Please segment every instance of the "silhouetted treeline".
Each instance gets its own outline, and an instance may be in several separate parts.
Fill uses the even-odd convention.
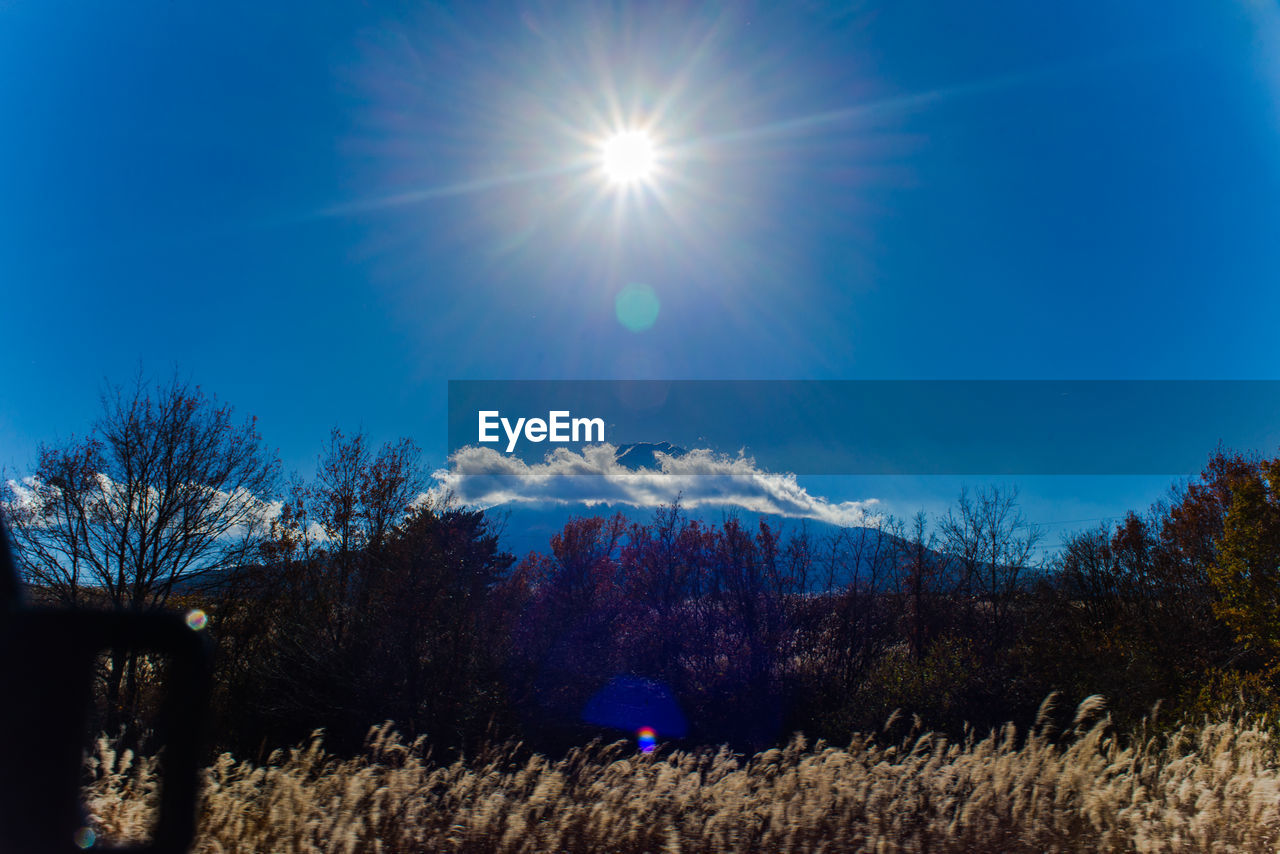
[[[1051,559],[1041,559],[1042,536],[1018,511],[1015,490],[963,493],[949,512],[815,535],[804,527],[694,520],[678,504],[657,510],[646,524],[605,516],[571,519],[540,554],[505,554],[494,518],[432,494],[416,448],[407,440],[372,449],[364,437],[333,433],[312,482],[289,482],[274,509],[261,500],[275,477],[252,424],[236,429],[226,408],[177,381],[164,389],[115,393],[94,435],[42,450],[35,478],[7,489],[4,505],[25,577],[43,597],[72,606],[203,608],[217,648],[214,726],[217,747],[250,756],[297,741],[322,726],[336,749],[356,749],[371,725],[389,719],[408,737],[423,735],[440,752],[472,751],[485,741],[518,738],[534,749],[552,750],[622,731],[600,729],[600,708],[621,728],[643,719],[649,702],[674,706],[681,723],[657,735],[756,750],[794,732],[843,742],[853,730],[877,729],[897,708],[945,731],[1031,719],[1046,694],[1060,690],[1071,700],[1102,693],[1121,723],[1130,723],[1160,701],[1177,710],[1207,710],[1234,699],[1262,709],[1280,708],[1272,677],[1280,668],[1280,463],[1217,452],[1199,477],[1147,511],[1067,537]],[[135,651],[114,650],[104,660],[100,709],[104,726],[145,719],[160,669]],[[218,489],[198,487],[208,471],[221,476]]]
[[[619,516],[572,518],[543,552],[514,563],[483,513],[436,502],[412,507],[404,521],[379,527],[375,484],[397,476],[386,450],[372,458],[357,440],[334,438],[333,459],[365,455],[336,486],[296,487],[256,568],[241,571],[209,606],[220,651],[217,731],[225,746],[244,753],[295,741],[317,726],[328,729],[330,742],[354,749],[371,723],[390,718],[409,735],[426,734],[439,751],[470,750],[489,739],[518,738],[533,748],[556,750],[599,735],[618,736],[584,720],[584,709],[622,675],[674,698],[688,724],[685,740],[759,749],[796,731],[843,741],[853,729],[879,728],[896,708],[919,716],[931,726],[955,731],[1033,716],[1042,698],[1055,689],[1075,698],[1102,692],[1120,720],[1136,720],[1157,702],[1192,710],[1235,698],[1244,688],[1269,701],[1260,661],[1214,616],[1215,593],[1206,573],[1230,503],[1230,479],[1255,463],[1217,454],[1202,477],[1147,513],[1070,536],[1047,566],[1032,563],[1038,536],[1018,512],[1014,494],[991,490],[963,496],[948,514],[815,537],[800,525],[783,532],[763,522],[750,529],[733,517],[715,525],[691,518],[677,505],[658,510],[646,525]]]

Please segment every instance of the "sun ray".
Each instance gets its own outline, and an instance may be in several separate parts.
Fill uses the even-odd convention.
[[[527,171],[423,188],[386,196],[356,201],[333,206],[319,212],[318,216],[339,216],[361,213],[422,202],[434,199],[478,193],[514,185],[534,182],[579,171],[583,163],[571,163]]]

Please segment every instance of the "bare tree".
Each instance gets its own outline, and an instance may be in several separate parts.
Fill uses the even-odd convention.
[[[1004,642],[1010,611],[1043,533],[1037,528],[1027,523],[1017,504],[1018,492],[1016,488],[1005,490],[992,487],[979,490],[975,500],[963,489],[955,507],[940,522],[943,551],[958,570],[956,592],[976,606],[992,649],[998,649]]]
[[[102,396],[102,414],[87,436],[40,447],[34,473],[20,484],[5,483],[3,510],[13,532],[20,574],[43,595],[69,606],[93,604],[140,612],[163,607],[180,583],[196,583],[247,560],[267,522],[265,501],[276,487],[277,463],[266,453],[253,418],[236,424],[230,407],[176,378],[154,386],[139,376],[129,387],[111,387]],[[127,657],[131,673],[137,657],[114,652],[107,676],[108,703],[118,706],[120,682]]]
[[[310,484],[294,474],[259,552],[260,563],[234,575],[237,586],[220,599],[217,613],[223,682],[214,698],[221,714],[228,715],[239,739],[254,732],[285,740],[297,737],[297,721],[321,722],[336,739],[340,729],[345,736],[371,722],[359,717],[366,708],[362,692],[376,671],[369,655],[383,642],[389,589],[405,581],[406,566],[417,568],[422,561],[406,555],[407,524],[422,527],[450,510],[446,499],[426,499],[427,479],[417,446],[407,438],[374,447],[364,433],[346,434],[335,428],[317,461],[316,473]],[[405,647],[425,629],[413,623],[402,641]],[[412,601],[391,603],[397,608],[412,608]],[[255,716],[241,713],[246,706],[256,709]]]
[[[316,521],[322,541],[311,546],[322,546],[331,566],[332,583],[336,583],[342,600],[357,607],[363,605],[371,573],[381,559],[386,540],[408,518],[427,485],[427,478],[420,462],[420,451],[413,441],[406,438],[384,444],[374,455],[363,432],[348,437],[334,427],[325,453],[319,460],[314,485],[305,493],[306,506]],[[343,627],[339,620],[339,637]]]
[[[914,660],[919,664],[923,661],[929,644],[938,630],[935,600],[940,582],[948,573],[949,555],[939,552],[937,534],[929,529],[927,514],[921,509],[911,518],[909,538],[903,543],[898,583],[902,596],[906,631]]]

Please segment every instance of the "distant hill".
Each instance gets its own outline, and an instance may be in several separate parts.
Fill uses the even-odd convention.
[[[573,517],[612,516],[618,512],[631,522],[646,524],[654,519],[654,509],[629,506],[581,505],[552,506],[520,504],[492,508],[488,513],[502,528],[501,547],[521,558],[532,552],[549,553],[550,540]],[[825,522],[744,511],[740,508],[704,506],[683,511],[690,517],[709,525],[719,525],[731,517],[736,517],[747,530],[755,531],[762,520],[779,532],[784,540],[790,535],[804,530],[819,545],[834,535],[842,534],[850,539],[849,546],[855,549],[860,541],[864,548],[863,574],[870,569],[870,552],[879,536],[881,548],[890,549],[896,547],[905,550],[908,545],[906,541],[872,529],[862,527],[842,528]],[[851,578],[840,577],[833,579],[835,587],[844,586]],[[826,579],[813,579],[815,589],[825,586]],[[889,581],[884,577],[878,585],[882,590]]]

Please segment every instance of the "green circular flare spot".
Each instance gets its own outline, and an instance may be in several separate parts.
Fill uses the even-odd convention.
[[[633,284],[626,285],[618,294],[615,301],[615,310],[616,316],[621,325],[632,332],[641,332],[653,326],[659,314],[660,302],[652,287],[642,284]]]

